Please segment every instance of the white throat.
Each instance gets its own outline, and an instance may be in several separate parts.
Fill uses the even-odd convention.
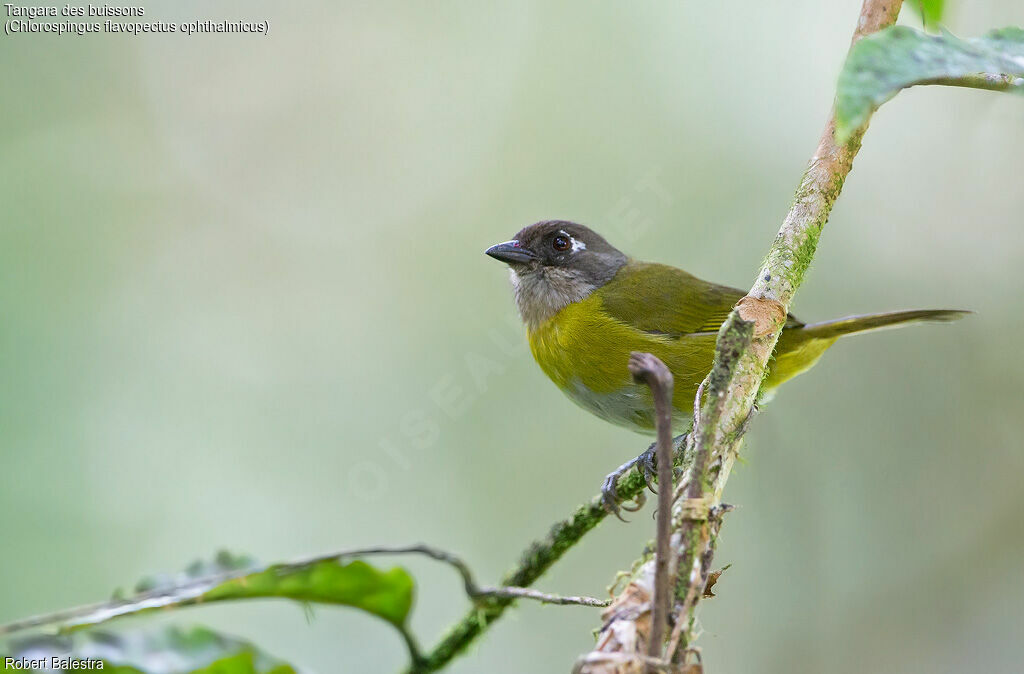
[[[510,268],[510,280],[513,287],[516,303],[522,318],[530,330],[534,330],[569,304],[584,299],[598,287],[584,280],[578,272],[556,267],[539,267],[521,272]]]

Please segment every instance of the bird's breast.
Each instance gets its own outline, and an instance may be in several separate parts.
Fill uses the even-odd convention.
[[[566,307],[553,317],[529,332],[530,347],[535,359],[545,373],[574,402],[603,419],[641,432],[653,428],[653,408],[649,390],[634,383],[627,367],[630,351],[645,350],[639,332],[615,320],[602,311],[599,298],[591,297]]]

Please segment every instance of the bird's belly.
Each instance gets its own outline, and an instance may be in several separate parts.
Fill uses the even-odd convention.
[[[578,379],[573,379],[563,391],[572,401],[599,417],[608,421],[635,431],[645,433],[653,433],[655,426],[653,404],[648,390],[632,384],[612,392],[595,392]]]

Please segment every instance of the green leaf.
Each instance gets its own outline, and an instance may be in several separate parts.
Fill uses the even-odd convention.
[[[124,616],[221,601],[278,597],[304,602],[351,606],[382,618],[395,626],[407,637],[404,626],[412,605],[415,584],[410,575],[399,566],[384,572],[359,559],[346,563],[336,555],[295,563],[282,563],[269,566],[255,566],[251,559],[243,557],[225,557],[223,552],[212,565],[193,563],[185,573],[150,578],[139,585],[146,590],[126,598],[117,592],[111,601],[0,626],[0,636],[46,626],[55,626],[65,631],[85,628]]]
[[[945,7],[945,0],[913,0],[910,4],[918,13],[921,17],[925,30],[931,31],[938,28],[943,19]]]
[[[947,32],[935,37],[907,27],[896,26],[888,28],[861,40],[851,49],[839,78],[836,102],[836,141],[842,144],[868,120],[873,111],[904,88],[921,84],[941,84],[1024,93],[1024,30],[1011,27],[992,32],[981,38],[960,39]]]
[[[413,603],[414,584],[410,575],[400,567],[382,571],[359,559],[346,563],[342,560],[353,555],[337,554],[295,562],[253,568],[252,559],[221,554],[212,566],[201,563],[194,564],[183,574],[157,577],[140,585],[148,590],[126,598],[117,593],[110,601],[0,625],[0,637],[43,627],[57,628],[60,633],[67,634],[121,617],[221,601],[278,597],[302,602],[308,610],[310,602],[354,607],[386,620],[399,631],[414,662],[421,658],[415,639],[405,626]],[[211,672],[249,674],[241,658],[236,658],[217,665]],[[275,674],[287,674],[291,669],[271,670]]]
[[[283,597],[303,601],[354,606],[385,619],[398,627],[403,626],[411,608],[413,593],[413,582],[408,573],[397,567],[384,573],[359,559],[343,565],[334,560],[324,560],[298,569],[285,565],[272,566],[261,572],[250,574],[224,582],[203,594],[203,601],[265,597]]]
[[[189,674],[296,674],[296,670],[289,665],[282,663],[269,668],[260,667],[259,662],[254,660],[254,654],[249,652],[241,653],[218,660],[201,669],[195,670]]]
[[[52,662],[51,657],[103,663],[103,671],[118,674],[176,674],[180,673],[211,674],[296,674],[293,667],[264,653],[248,642],[201,627],[186,629],[170,627],[153,631],[135,630],[115,633],[93,630],[62,636],[37,636],[14,643],[11,657],[28,660],[42,660]],[[88,671],[69,668],[61,671]],[[52,670],[23,670],[19,671],[53,671]]]

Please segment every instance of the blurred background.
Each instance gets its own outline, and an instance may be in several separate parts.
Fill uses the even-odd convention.
[[[495,582],[529,542],[597,490],[604,474],[646,447],[648,440],[605,424],[565,400],[531,360],[511,299],[506,270],[481,252],[534,220],[561,217],[588,223],[633,256],[674,264],[709,279],[746,288],[772,239],[822,128],[859,2],[725,3],[462,2],[152,2],[147,20],[269,19],[270,35],[0,37],[4,111],[0,144],[0,622],[104,598],[151,572],[173,572],[224,547],[270,561],[370,544],[425,541],[465,556],[484,583]],[[738,508],[726,521],[716,562],[732,565],[701,612],[703,656],[710,672],[1017,672],[1024,661],[1024,514],[1020,334],[1024,328],[1022,188],[1024,106],[1017,97],[968,90],[924,88],[902,93],[876,116],[793,311],[806,321],[901,308],[965,308],[978,312],[965,321],[862,336],[840,344],[810,373],[790,383],[756,420],[726,495]],[[297,605],[270,601],[181,611],[173,620],[220,627],[316,672],[393,672],[406,661],[401,641],[388,625],[350,609],[317,609],[310,620]],[[451,672],[564,672],[591,644],[598,611],[524,603],[451,667]],[[558,593],[600,595],[654,533],[650,506],[628,524],[606,521],[537,585]],[[412,625],[426,647],[469,607],[454,573],[427,561],[402,559],[420,583]],[[987,0],[952,5],[947,25],[963,37],[1024,22],[1019,2]]]

